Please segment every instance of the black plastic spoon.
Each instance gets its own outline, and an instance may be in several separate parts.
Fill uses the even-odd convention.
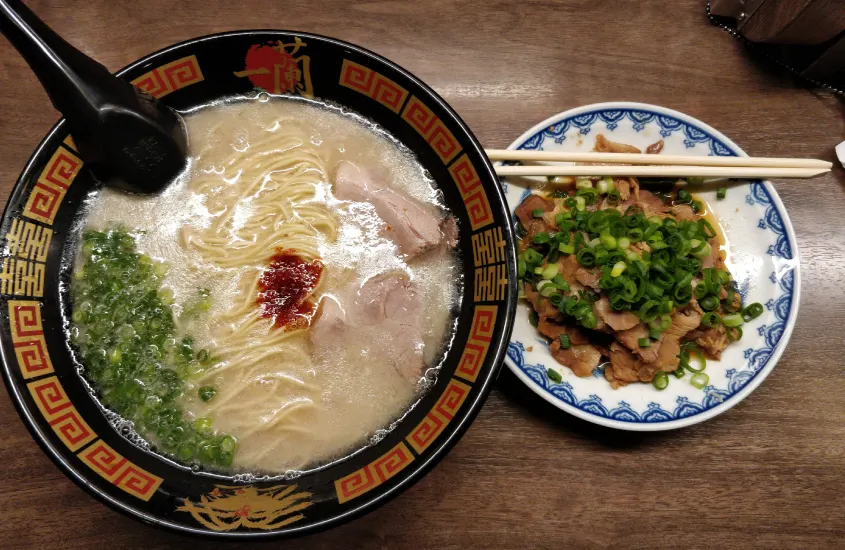
[[[0,30],[23,57],[41,82],[56,109],[63,114],[84,161],[90,165],[95,175],[107,185],[137,193],[153,193],[161,190],[182,170],[186,161],[186,134],[178,114],[128,83],[114,76],[104,67],[69,44],[54,32],[19,0],[0,0]]]

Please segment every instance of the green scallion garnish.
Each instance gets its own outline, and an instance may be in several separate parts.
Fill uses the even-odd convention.
[[[571,346],[571,342],[570,337],[566,334],[561,334],[559,337],[560,347],[564,349],[569,349]]]
[[[764,311],[763,305],[758,302],[754,302],[756,303],[751,304],[744,309],[741,314],[744,322],[748,322],[760,316]]]
[[[217,389],[213,386],[203,386],[198,389],[198,394],[200,398],[203,402],[207,402],[211,400],[217,393]]]
[[[709,377],[706,373],[700,372],[693,375],[690,380],[690,384],[694,387],[698,389],[704,389],[709,382]]]

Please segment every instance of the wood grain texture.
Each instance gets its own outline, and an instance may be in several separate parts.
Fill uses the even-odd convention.
[[[506,371],[470,430],[443,462],[413,488],[374,513],[332,531],[297,541],[290,546],[309,548],[521,548],[835,547],[845,544],[845,392],[842,364],[842,328],[845,323],[844,171],[839,166],[827,177],[805,182],[775,182],[797,232],[804,273],[801,310],[792,341],[775,371],[753,395],[729,412],[704,424],[672,433],[630,434],[598,428],[561,413],[535,396]],[[845,108],[833,95],[808,91],[749,60],[738,42],[706,22],[703,0],[618,2],[614,0],[512,1],[490,0],[345,1],[169,0],[32,0],[29,4],[64,36],[114,70],[160,47],[209,32],[249,28],[294,28],[338,37],[370,48],[407,68],[432,86],[460,113],[486,147],[502,148],[534,123],[564,109],[598,101],[627,100],[655,103],[683,111],[718,128],[752,155],[833,158],[833,145],[845,139]],[[3,436],[0,440],[0,547],[129,548],[232,547],[201,543],[143,525],[105,508],[63,476],[32,440],[6,396],[0,400]],[[0,198],[4,202],[32,150],[58,118],[34,77],[5,41],[0,46]]]

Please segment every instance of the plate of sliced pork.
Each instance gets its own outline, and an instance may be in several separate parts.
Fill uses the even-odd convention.
[[[797,244],[789,218],[770,181],[705,182],[691,178],[604,177],[598,164],[595,176],[502,179],[514,220],[517,242],[520,295],[514,331],[505,363],[520,379],[547,401],[581,418],[614,428],[644,431],[664,430],[686,426],[715,416],[741,401],[765,379],[786,347],[799,309],[800,275]],[[669,109],[638,103],[603,103],[570,110],[539,123],[517,139],[509,149],[557,151],[654,154],[659,165],[659,154],[745,156],[744,152],[728,138],[699,120]]]

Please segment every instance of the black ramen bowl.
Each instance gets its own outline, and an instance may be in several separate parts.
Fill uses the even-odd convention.
[[[377,122],[413,151],[437,183],[459,223],[459,252],[462,259],[464,294],[458,314],[457,332],[435,385],[385,438],[343,460],[290,479],[245,480],[192,470],[135,445],[115,428],[84,381],[65,330],[71,312],[66,273],[61,258],[69,257],[83,199],[98,185],[87,169],[63,123],[59,122],[38,147],[16,184],[2,219],[3,255],[0,288],[0,336],[4,378],[15,405],[36,440],[73,481],[114,508],[149,523],[186,533],[227,537],[260,537],[302,534],[322,530],[374,509],[421,478],[457,441],[480,409],[500,368],[512,327],[516,296],[514,241],[504,198],[490,164],[477,140],[455,112],[432,90],[408,72],[381,57],[350,44],[315,35],[281,31],[247,31],[207,36],[169,47],[128,66],[117,74],[178,110],[189,109],[223,97],[263,90],[271,93],[313,96],[343,105]]]

